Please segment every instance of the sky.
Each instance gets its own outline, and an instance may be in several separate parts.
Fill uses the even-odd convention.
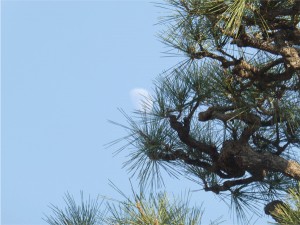
[[[108,143],[126,135],[125,130],[108,122],[109,119],[126,125],[126,120],[118,108],[130,114],[134,109],[139,109],[138,99],[139,94],[148,96],[154,87],[152,81],[163,71],[176,64],[179,59],[166,57],[162,52],[166,50],[156,36],[162,27],[155,25],[163,10],[156,7],[150,1],[69,1],[27,1],[3,0],[1,7],[1,220],[2,225],[23,225],[46,224],[42,218],[51,212],[48,206],[52,204],[64,208],[63,196],[68,192],[78,198],[81,190],[87,196],[95,197],[101,195],[121,199],[117,192],[109,186],[110,180],[125,193],[130,194],[130,174],[121,166],[126,160],[127,151],[115,156],[116,146],[107,148]],[[227,221],[221,224],[233,224],[233,218],[230,218],[228,208],[217,196],[198,190],[202,188],[184,178],[174,179],[165,176],[165,191],[176,194],[191,190],[193,203],[205,208],[203,225],[222,216]],[[257,220],[256,224],[266,224],[270,219],[266,217],[258,218],[254,216],[253,222]],[[137,187],[138,181],[132,177],[132,186]]]

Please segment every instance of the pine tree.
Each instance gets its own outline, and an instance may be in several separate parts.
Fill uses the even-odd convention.
[[[244,209],[256,210],[257,203],[268,204],[281,197],[290,187],[294,187],[300,179],[299,149],[300,145],[300,31],[299,27],[300,1],[290,0],[168,0],[157,5],[172,12],[159,22],[167,28],[158,35],[169,48],[168,54],[185,57],[179,63],[161,74],[154,82],[154,93],[150,100],[154,104],[145,104],[144,110],[137,111],[137,117],[132,117],[123,112],[128,121],[126,143],[120,150],[131,148],[129,158],[125,163],[130,171],[138,176],[143,184],[156,184],[162,182],[161,169],[174,176],[182,175],[197,182],[206,191],[210,191],[220,195],[229,194],[236,210],[242,217]]]

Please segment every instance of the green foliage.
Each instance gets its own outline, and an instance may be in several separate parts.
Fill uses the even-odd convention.
[[[108,203],[108,210],[111,216],[108,216],[105,220],[105,224],[112,224],[153,225],[194,225],[199,224],[202,216],[201,210],[195,207],[190,208],[189,200],[189,196],[184,196],[179,199],[170,200],[165,193],[153,194],[152,192],[147,198],[142,192],[138,194],[133,191],[133,198],[128,197],[117,188],[113,187],[123,196],[124,200],[120,201],[117,201],[117,205],[113,202]]]
[[[53,225],[99,225],[99,216],[100,218],[102,213],[100,210],[101,203],[98,202],[98,199],[92,201],[89,197],[85,202],[83,195],[83,192],[81,192],[81,203],[78,205],[73,197],[68,193],[66,194],[64,199],[66,206],[64,209],[60,209],[59,207],[52,205],[50,207],[52,211],[53,215],[47,216],[45,220],[48,224]]]
[[[185,195],[180,198],[173,198],[170,200],[165,192],[156,194],[151,193],[147,198],[143,192],[138,194],[133,191],[133,197],[129,197],[116,187],[113,185],[111,186],[122,195],[123,200],[118,200],[108,199],[103,197],[102,203],[98,205],[98,201],[92,201],[89,199],[85,202],[81,193],[81,203],[77,205],[74,199],[70,194],[67,194],[65,199],[66,207],[65,209],[61,209],[56,206],[51,206],[53,215],[47,216],[45,220],[48,224],[53,225],[117,225],[201,225],[202,209],[195,207],[190,207],[190,195]],[[221,223],[220,219],[210,223],[210,225],[216,225]],[[100,207],[105,199],[107,200],[107,208]]]
[[[285,204],[281,204],[277,206],[276,206],[275,210],[272,214],[272,216],[276,218],[280,225],[296,225],[300,224],[300,186],[297,187],[289,190],[288,198]]]

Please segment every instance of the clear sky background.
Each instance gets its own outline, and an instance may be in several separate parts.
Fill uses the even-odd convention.
[[[2,100],[1,203],[1,224],[45,224],[41,217],[51,212],[47,206],[51,203],[64,208],[63,197],[66,191],[77,197],[82,189],[86,196],[95,197],[99,194],[116,198],[121,198],[109,185],[109,179],[124,192],[130,194],[129,174],[122,167],[127,152],[113,157],[114,147],[107,149],[104,145],[126,134],[124,130],[109,123],[110,119],[125,124],[125,119],[116,108],[121,108],[130,114],[135,108],[133,89],[142,88],[151,93],[152,83],[156,76],[176,63],[180,59],[163,57],[165,49],[155,36],[161,28],[154,25],[162,10],[147,1],[13,1],[3,0],[1,11],[1,48]],[[193,204],[203,205],[205,209],[203,225],[221,216],[228,221],[222,224],[232,224],[227,206],[212,194],[199,191],[200,187],[183,178],[178,180],[166,178],[166,191],[177,194],[190,190],[192,191]],[[268,218],[264,217],[255,224],[267,224]],[[133,179],[133,185],[137,187],[137,181]],[[254,217],[253,222],[258,218]]]

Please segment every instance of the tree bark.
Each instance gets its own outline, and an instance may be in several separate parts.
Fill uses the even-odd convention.
[[[266,152],[257,152],[252,149],[249,145],[242,144],[236,141],[226,141],[223,146],[220,156],[220,163],[225,169],[225,171],[231,169],[245,170],[252,174],[261,174],[265,171],[276,172],[280,172],[285,175],[300,181],[300,164],[295,161],[286,159],[277,155]],[[223,162],[231,162],[231,165],[227,163]]]

